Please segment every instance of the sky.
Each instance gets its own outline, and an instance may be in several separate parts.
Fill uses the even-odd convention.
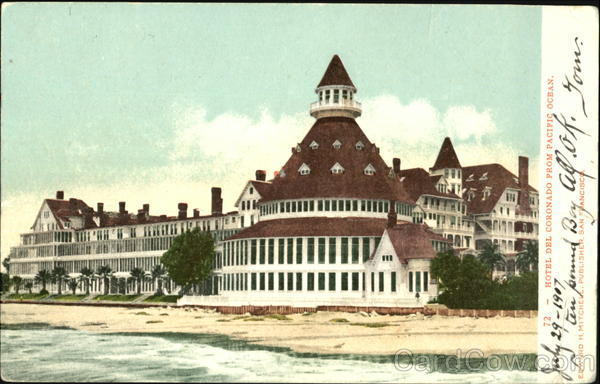
[[[537,167],[539,118],[541,8],[521,6],[390,5],[111,4],[105,3],[3,3],[2,10],[1,60],[2,92],[1,139],[1,256],[5,257],[10,247],[18,244],[18,234],[28,231],[44,198],[53,197],[56,190],[64,190],[66,198],[79,197],[93,207],[102,200],[107,210],[116,210],[118,201],[127,201],[127,209],[134,212],[144,203],[151,204],[151,214],[176,214],[178,202],[185,202],[205,214],[210,208],[210,186],[222,186],[225,210],[231,210],[246,180],[252,178],[256,169],[266,169],[269,176],[283,165],[290,154],[290,148],[300,141],[315,120],[308,115],[309,104],[317,99],[314,90],[332,56],[338,53],[358,90],[356,99],[363,103],[363,115],[356,120],[390,165],[392,157],[401,157],[403,168],[432,166],[444,136],[451,136],[462,165],[497,162],[516,172],[518,155],[529,155],[531,168]],[[532,184],[536,182],[536,172],[531,169]]]

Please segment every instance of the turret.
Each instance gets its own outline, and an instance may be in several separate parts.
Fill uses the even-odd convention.
[[[354,96],[357,90],[349,76],[339,56],[334,55],[323,77],[317,87],[315,91],[318,96],[318,101],[311,104],[310,111],[310,115],[318,119],[322,117],[344,117],[355,118],[361,115],[361,104],[355,100]]]

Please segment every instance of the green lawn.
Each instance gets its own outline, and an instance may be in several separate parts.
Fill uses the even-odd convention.
[[[57,296],[59,295],[54,296],[51,298],[52,300],[65,301],[80,301],[87,296],[85,294],[81,294],[79,295],[63,295]]]
[[[48,296],[48,294],[32,293],[33,294],[25,293],[22,293],[18,294],[12,294],[8,296],[8,299],[19,300],[38,300],[44,298]]]
[[[172,303],[176,303],[178,298],[180,298],[176,295],[155,295],[149,297],[144,300],[144,302],[161,302]]]
[[[127,302],[132,301],[140,296],[138,295],[121,295],[116,294],[112,295],[100,295],[95,297],[94,300],[99,301],[112,301]]]

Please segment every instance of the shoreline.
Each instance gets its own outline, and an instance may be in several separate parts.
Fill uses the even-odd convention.
[[[213,310],[168,306],[93,306],[53,305],[22,303],[3,303],[1,307],[0,324],[7,325],[34,323],[45,323],[51,326],[60,326],[97,333],[175,333],[224,335],[233,339],[268,347],[283,347],[299,353],[376,355],[392,355],[402,349],[417,354],[463,355],[470,350],[478,350],[485,356],[496,354],[537,354],[537,318],[516,318],[504,317],[482,318],[410,315],[383,315],[340,312],[321,312],[280,316],[274,315],[257,316],[221,314]]]

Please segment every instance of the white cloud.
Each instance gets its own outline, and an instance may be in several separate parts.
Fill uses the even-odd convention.
[[[75,196],[82,199],[95,208],[96,202],[103,201],[107,210],[116,210],[119,201],[126,201],[129,212],[135,212],[145,203],[151,203],[151,213],[175,215],[177,202],[187,202],[190,210],[198,206],[205,215],[210,208],[210,187],[217,186],[223,187],[224,209],[232,211],[234,202],[246,181],[252,178],[256,169],[266,169],[269,176],[283,165],[290,155],[290,149],[305,136],[314,121],[306,112],[275,117],[265,108],[258,119],[229,113],[208,119],[206,110],[199,107],[177,111],[172,142],[170,157],[171,163],[163,167],[137,170],[134,177],[129,176],[110,185],[78,186],[64,192],[66,197]],[[462,165],[498,162],[516,174],[518,153],[500,133],[495,125],[492,112],[488,110],[478,111],[472,106],[454,106],[441,112],[423,98],[403,105],[394,95],[385,95],[363,101],[363,116],[357,120],[368,137],[380,147],[383,158],[390,165],[392,157],[401,157],[403,168],[421,167],[427,169],[434,163],[444,136],[451,136]],[[41,194],[27,193],[6,199],[3,195],[2,208],[2,257],[7,255],[10,247],[19,244],[19,233],[26,232],[32,223],[43,198],[52,197],[55,192],[47,190]],[[530,178],[532,186],[537,184],[537,157],[530,160]]]

